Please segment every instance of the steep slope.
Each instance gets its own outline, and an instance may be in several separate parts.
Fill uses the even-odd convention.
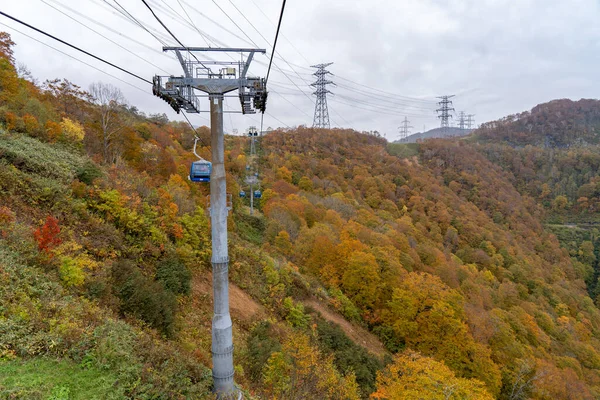
[[[516,389],[533,398],[544,398],[550,392],[557,398],[566,398],[568,390],[577,390],[577,398],[594,398],[599,395],[595,382],[600,366],[600,314],[585,291],[586,268],[573,262],[541,222],[542,208],[514,188],[510,175],[478,153],[469,144],[435,140],[421,145],[419,160],[402,160],[388,155],[381,139],[350,132],[300,130],[290,132],[275,132],[262,139],[261,145],[265,152],[263,210],[268,219],[266,238],[272,248],[327,286],[329,301],[350,319],[361,320],[382,338],[392,352],[409,348],[443,361],[460,376],[478,379],[486,383],[489,392],[500,398],[509,398]],[[523,376],[529,377],[525,386]]]
[[[105,103],[66,79],[47,81],[40,85],[17,76],[10,35],[0,32],[0,371],[0,398],[55,398],[210,399],[212,395],[210,328],[212,313],[210,278],[210,233],[206,207],[207,185],[196,185],[187,180],[194,134],[207,144],[210,130],[203,126],[195,132],[184,123],[168,121],[165,115],[146,116],[133,106],[123,103],[119,95]],[[382,361],[348,339],[340,328],[306,312],[291,296],[311,285],[297,271],[261,250],[264,220],[244,214],[237,198],[236,213],[230,224],[230,260],[232,315],[235,322],[236,380],[247,398],[278,395],[282,390],[291,390],[296,398],[357,399],[375,391],[375,372],[383,367]],[[227,138],[227,161],[230,187],[236,187],[234,176],[245,170],[245,142]],[[118,88],[100,83],[96,86],[118,94]],[[210,148],[201,147],[198,152],[208,159]]]

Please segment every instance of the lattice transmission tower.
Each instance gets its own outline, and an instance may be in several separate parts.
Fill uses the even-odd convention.
[[[448,132],[449,122],[449,118],[453,118],[450,112],[456,110],[452,106],[453,102],[449,99],[456,95],[447,95],[445,96],[441,96],[437,97],[442,100],[437,104],[441,107],[435,111],[442,114],[437,117],[441,119],[441,126],[443,134],[446,135]]]
[[[315,105],[315,109],[313,123],[313,127],[330,129],[330,124],[329,115],[326,95],[331,92],[327,89],[327,85],[330,84],[336,85],[325,77],[328,75],[333,75],[325,68],[333,64],[331,61],[331,63],[327,63],[310,66],[318,69],[314,74],[318,80],[310,85],[317,89],[313,93],[317,98]]]
[[[468,117],[467,118],[466,122],[467,126],[467,129],[472,129],[473,126],[475,122],[474,120],[475,114],[470,114],[466,116]]]
[[[400,141],[402,142],[406,141],[406,140],[411,133],[410,130],[414,127],[409,125],[410,121],[405,117],[401,124],[399,128],[400,137]]]
[[[460,111],[459,114],[458,119],[458,125],[459,129],[464,130],[466,125],[466,114],[464,111]]]

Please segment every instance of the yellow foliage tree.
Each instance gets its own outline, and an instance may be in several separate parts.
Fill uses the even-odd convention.
[[[288,232],[284,230],[281,230],[275,238],[274,244],[281,253],[285,255],[289,255],[291,253],[292,249],[292,244],[290,240],[290,236]]]
[[[322,355],[318,348],[312,346],[307,335],[299,333],[292,333],[283,344],[281,351],[272,353],[265,366],[263,374],[263,381],[271,398],[276,399],[323,399],[356,400],[360,399],[358,386],[353,373],[349,373],[344,376],[336,369],[333,363],[333,358]]]
[[[283,166],[279,168],[278,167],[276,174],[277,178],[285,181],[289,183],[293,182],[292,181],[292,173],[289,169],[284,166]]]
[[[347,264],[342,276],[342,287],[347,295],[359,306],[369,308],[373,306],[377,298],[380,279],[377,262],[375,258],[372,254],[363,252],[355,252],[350,256]]]
[[[501,385],[500,371],[491,359],[490,350],[473,339],[465,322],[462,296],[455,290],[444,284],[439,277],[423,273],[409,273],[404,281],[393,291],[392,298],[388,303],[388,308],[383,315],[384,322],[393,328],[394,333],[410,347],[430,356],[445,360],[448,365],[463,376],[481,379],[495,395]]]
[[[83,126],[76,121],[73,121],[68,118],[64,118],[60,124],[62,129],[62,133],[65,138],[70,141],[78,143],[82,142],[85,136],[85,132]]]
[[[371,399],[390,400],[418,400],[422,399],[435,400],[492,400],[493,398],[486,390],[485,386],[482,382],[475,379],[458,378],[443,362],[438,362],[431,358],[422,356],[418,353],[410,352],[395,355],[394,362],[384,370],[377,373],[377,391],[371,395]]]

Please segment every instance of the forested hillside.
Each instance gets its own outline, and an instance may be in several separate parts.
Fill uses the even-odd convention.
[[[544,168],[536,166],[532,175],[551,191],[542,198],[526,175],[511,167],[522,154],[506,159],[506,153],[535,150],[466,140],[439,140],[393,149],[380,137],[348,130],[299,129],[274,131],[259,139],[258,160],[262,197],[253,216],[248,213],[247,200],[235,197],[229,222],[231,303],[234,331],[236,380],[248,398],[313,399],[592,399],[600,397],[600,311],[589,293],[596,266],[593,245],[569,249],[564,237],[559,241],[545,224],[553,209],[558,216],[573,209],[571,203],[556,209],[562,177],[545,178]],[[206,212],[207,186],[187,181],[194,132],[190,127],[160,115],[147,116],[124,101],[117,88],[99,82],[87,91],[64,79],[39,83],[16,73],[10,37],[0,33],[0,397],[44,399],[134,398],[139,399],[212,398],[210,331],[212,311],[209,222]],[[246,138],[226,137],[228,191],[237,195],[246,174],[249,147]],[[206,126],[196,130],[204,144],[209,142]],[[579,176],[577,191],[594,179]],[[579,167],[593,171],[593,155]],[[203,146],[201,152],[207,159],[211,149]]]
[[[522,146],[531,145],[549,148],[564,148],[596,144],[600,143],[600,109],[598,100],[584,99],[577,101],[566,99],[561,99],[538,105],[531,110],[520,114],[507,116],[501,120],[482,124],[475,134],[484,140],[506,143],[515,146]]]

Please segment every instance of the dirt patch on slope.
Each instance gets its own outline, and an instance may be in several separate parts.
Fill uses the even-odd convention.
[[[263,307],[259,304],[241,289],[230,282],[229,285],[230,312],[232,317],[242,320],[249,321],[259,314],[264,314]],[[212,294],[212,273],[201,276],[197,276],[193,279],[192,286],[194,294],[199,293],[206,295],[212,308],[213,299]]]
[[[303,302],[306,306],[310,307],[316,311],[325,319],[338,325],[350,339],[370,352],[375,355],[382,357],[387,353],[386,349],[376,336],[361,327],[356,326],[345,320],[342,316],[326,307],[314,299]]]

